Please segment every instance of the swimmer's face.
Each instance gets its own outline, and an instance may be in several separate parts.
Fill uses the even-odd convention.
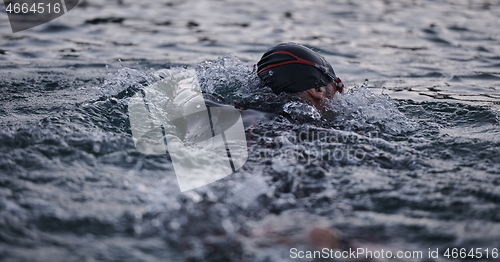
[[[335,83],[331,83],[324,87],[323,87],[325,91],[324,90],[324,95],[322,100],[314,106],[319,110],[322,115],[322,117],[326,119],[334,117],[334,112],[329,109],[329,104],[334,97],[337,90]]]
[[[325,98],[329,99],[333,99],[334,96],[336,91],[337,91],[337,89],[334,83],[333,82],[329,84],[325,87]]]
[[[314,88],[309,89],[302,92],[296,93],[296,95],[306,101],[311,105],[317,108],[321,112],[325,111],[326,106],[329,102],[334,96],[337,89],[335,83],[331,83],[325,86]]]

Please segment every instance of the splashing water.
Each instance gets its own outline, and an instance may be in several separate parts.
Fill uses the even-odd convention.
[[[215,95],[223,99],[223,103],[240,103],[245,101],[249,101],[260,98],[262,93],[272,93],[271,89],[259,86],[259,79],[252,66],[244,63],[233,55],[222,57],[216,60],[205,61],[197,65],[196,68],[201,86],[202,92]]]
[[[327,110],[331,111],[335,116],[331,123],[334,125],[346,130],[359,130],[376,129],[381,132],[386,132],[393,135],[416,131],[419,127],[418,123],[409,119],[398,110],[395,102],[386,94],[377,95],[368,89],[368,78],[363,85],[347,89],[345,93],[336,93],[335,97],[327,104]]]

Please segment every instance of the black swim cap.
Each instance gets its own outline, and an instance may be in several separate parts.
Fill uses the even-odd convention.
[[[304,91],[313,88],[325,86],[335,81],[337,89],[340,93],[344,87],[340,79],[336,76],[332,67],[321,55],[302,45],[295,43],[282,43],[270,49],[265,53],[257,64],[258,68],[258,75],[265,85],[271,88],[274,93],[286,92],[293,93]]]

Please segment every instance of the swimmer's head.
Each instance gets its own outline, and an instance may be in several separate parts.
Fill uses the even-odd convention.
[[[293,93],[301,92],[312,88],[323,87],[331,83],[337,87],[337,91],[342,92],[343,85],[338,77],[336,77],[334,70],[324,57],[304,46],[296,43],[282,43],[270,49],[265,53],[257,64],[258,68],[258,75],[265,85],[271,88],[277,94],[282,92]]]
[[[258,68],[257,73],[263,84],[269,87],[277,94],[283,92],[295,94],[312,104],[319,109],[323,107],[320,102],[326,98],[332,99],[335,92],[342,92],[344,86],[341,80],[336,76],[334,71],[330,64],[321,55],[302,45],[295,43],[283,43],[271,48],[265,53],[257,64]]]

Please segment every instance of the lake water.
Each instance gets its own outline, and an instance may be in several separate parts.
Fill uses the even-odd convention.
[[[171,1],[83,0],[69,13],[47,24],[13,34],[6,15],[0,15],[0,261],[316,261],[296,258],[291,250],[314,251],[326,247],[335,250],[362,249],[381,252],[422,251],[422,258],[375,258],[371,261],[455,261],[445,256],[446,249],[465,248],[468,254],[462,261],[492,260],[500,246],[500,2],[491,0],[393,1],[378,0],[298,1],[260,1],[206,0]],[[331,64],[348,89],[329,104],[336,117],[320,123],[299,120],[312,115],[290,103],[282,108],[292,119],[274,115],[256,122],[249,141],[249,160],[239,171],[217,182],[181,194],[170,160],[163,155],[144,155],[134,148],[127,111],[128,99],[168,68],[197,68],[206,89],[228,102],[258,102],[266,93],[256,89],[253,66],[269,47],[288,41],[299,42],[321,53]],[[476,248],[482,248],[482,257],[477,259]],[[438,258],[429,257],[438,248]],[[476,258],[468,255],[473,247]],[[306,132],[306,139],[296,135]]]

